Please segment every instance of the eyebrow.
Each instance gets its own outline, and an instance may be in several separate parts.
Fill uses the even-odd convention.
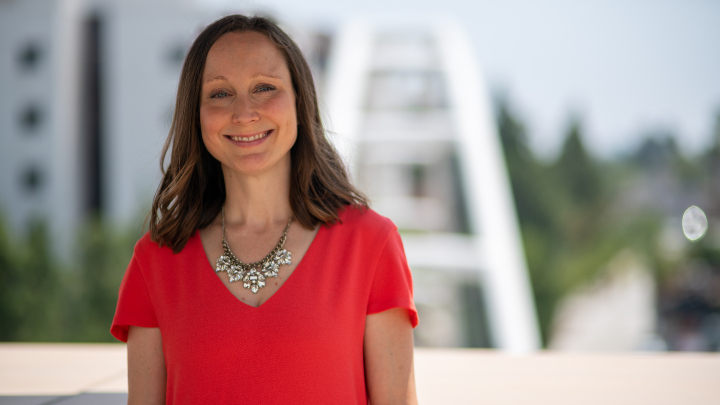
[[[275,79],[281,81],[285,81],[281,78],[270,74],[262,73],[257,73],[252,76],[253,79],[260,77],[265,77]]]
[[[264,73],[255,73],[251,78],[251,79],[255,79],[259,77],[265,77],[275,79],[284,82],[282,78],[272,75]],[[205,81],[204,80],[203,84],[218,80],[223,80],[228,81],[228,79],[221,75]]]
[[[227,81],[227,79],[223,76],[216,76],[215,78],[206,80],[202,83],[206,83],[218,80],[223,80]]]

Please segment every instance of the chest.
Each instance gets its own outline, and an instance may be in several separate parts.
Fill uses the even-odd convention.
[[[279,244],[273,244],[272,240],[255,235],[239,235],[235,238],[228,237],[223,240],[224,231],[216,226],[211,226],[199,232],[202,249],[211,267],[215,269],[218,278],[229,292],[239,301],[252,307],[259,307],[277,292],[290,277],[312,245],[320,227],[310,230],[297,226],[290,228],[287,240],[284,232]]]
[[[301,259],[294,263],[293,270],[264,302],[257,306],[249,305],[241,300],[228,285],[233,288],[242,287],[239,283],[227,283],[220,278],[204,253],[199,238],[189,241],[188,246],[195,254],[175,257],[172,263],[163,263],[164,271],[152,273],[165,275],[149,281],[163,339],[166,361],[173,362],[204,364],[210,359],[223,360],[231,352],[234,359],[242,364],[254,361],[254,350],[272,350],[276,356],[296,356],[300,347],[304,356],[314,353],[321,357],[342,354],[334,352],[346,350],[351,347],[362,356],[362,344],[369,292],[372,281],[368,271],[370,264],[360,253],[319,232],[314,242]]]

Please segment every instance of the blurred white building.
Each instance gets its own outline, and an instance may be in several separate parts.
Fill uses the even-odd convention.
[[[415,298],[422,319],[415,337],[420,345],[457,346],[475,345],[496,347],[516,352],[532,351],[540,347],[536,316],[503,156],[480,71],[467,38],[451,24],[402,29],[386,29],[358,22],[345,28],[335,40],[329,66],[326,101],[335,141],[351,168],[354,178],[371,199],[373,208],[392,219],[399,226],[417,288]]]
[[[14,230],[22,231],[32,219],[47,220],[60,252],[67,252],[74,241],[75,231],[87,214],[97,212],[115,223],[138,221],[148,204],[159,181],[159,153],[167,133],[173,110],[178,78],[185,50],[208,17],[185,3],[165,1],[118,1],[24,0],[0,2],[0,129],[0,208]]]
[[[32,216],[41,216],[52,219],[55,236],[63,236],[62,230],[73,230],[81,214],[84,197],[81,161],[84,152],[80,150],[80,102],[81,98],[80,43],[82,24],[80,12],[75,2],[63,1],[2,1],[0,5],[0,210],[15,230],[23,229]]]

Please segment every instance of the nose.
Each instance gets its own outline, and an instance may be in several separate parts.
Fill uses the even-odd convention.
[[[233,118],[233,122],[240,124],[246,124],[254,122],[259,120],[259,115],[256,106],[251,99],[249,99],[246,97],[237,97],[234,102]]]

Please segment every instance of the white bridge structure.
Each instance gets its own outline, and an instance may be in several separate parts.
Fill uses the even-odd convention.
[[[370,197],[373,209],[393,220],[400,230],[415,281],[415,298],[422,321],[415,334],[420,345],[474,345],[466,337],[475,333],[475,345],[496,348],[516,353],[530,352],[541,348],[537,320],[506,168],[488,97],[472,47],[465,35],[453,23],[387,29],[365,22],[356,21],[346,26],[336,37],[329,58],[324,91],[331,137],[349,166],[354,180]],[[476,298],[463,301],[462,295]]]

